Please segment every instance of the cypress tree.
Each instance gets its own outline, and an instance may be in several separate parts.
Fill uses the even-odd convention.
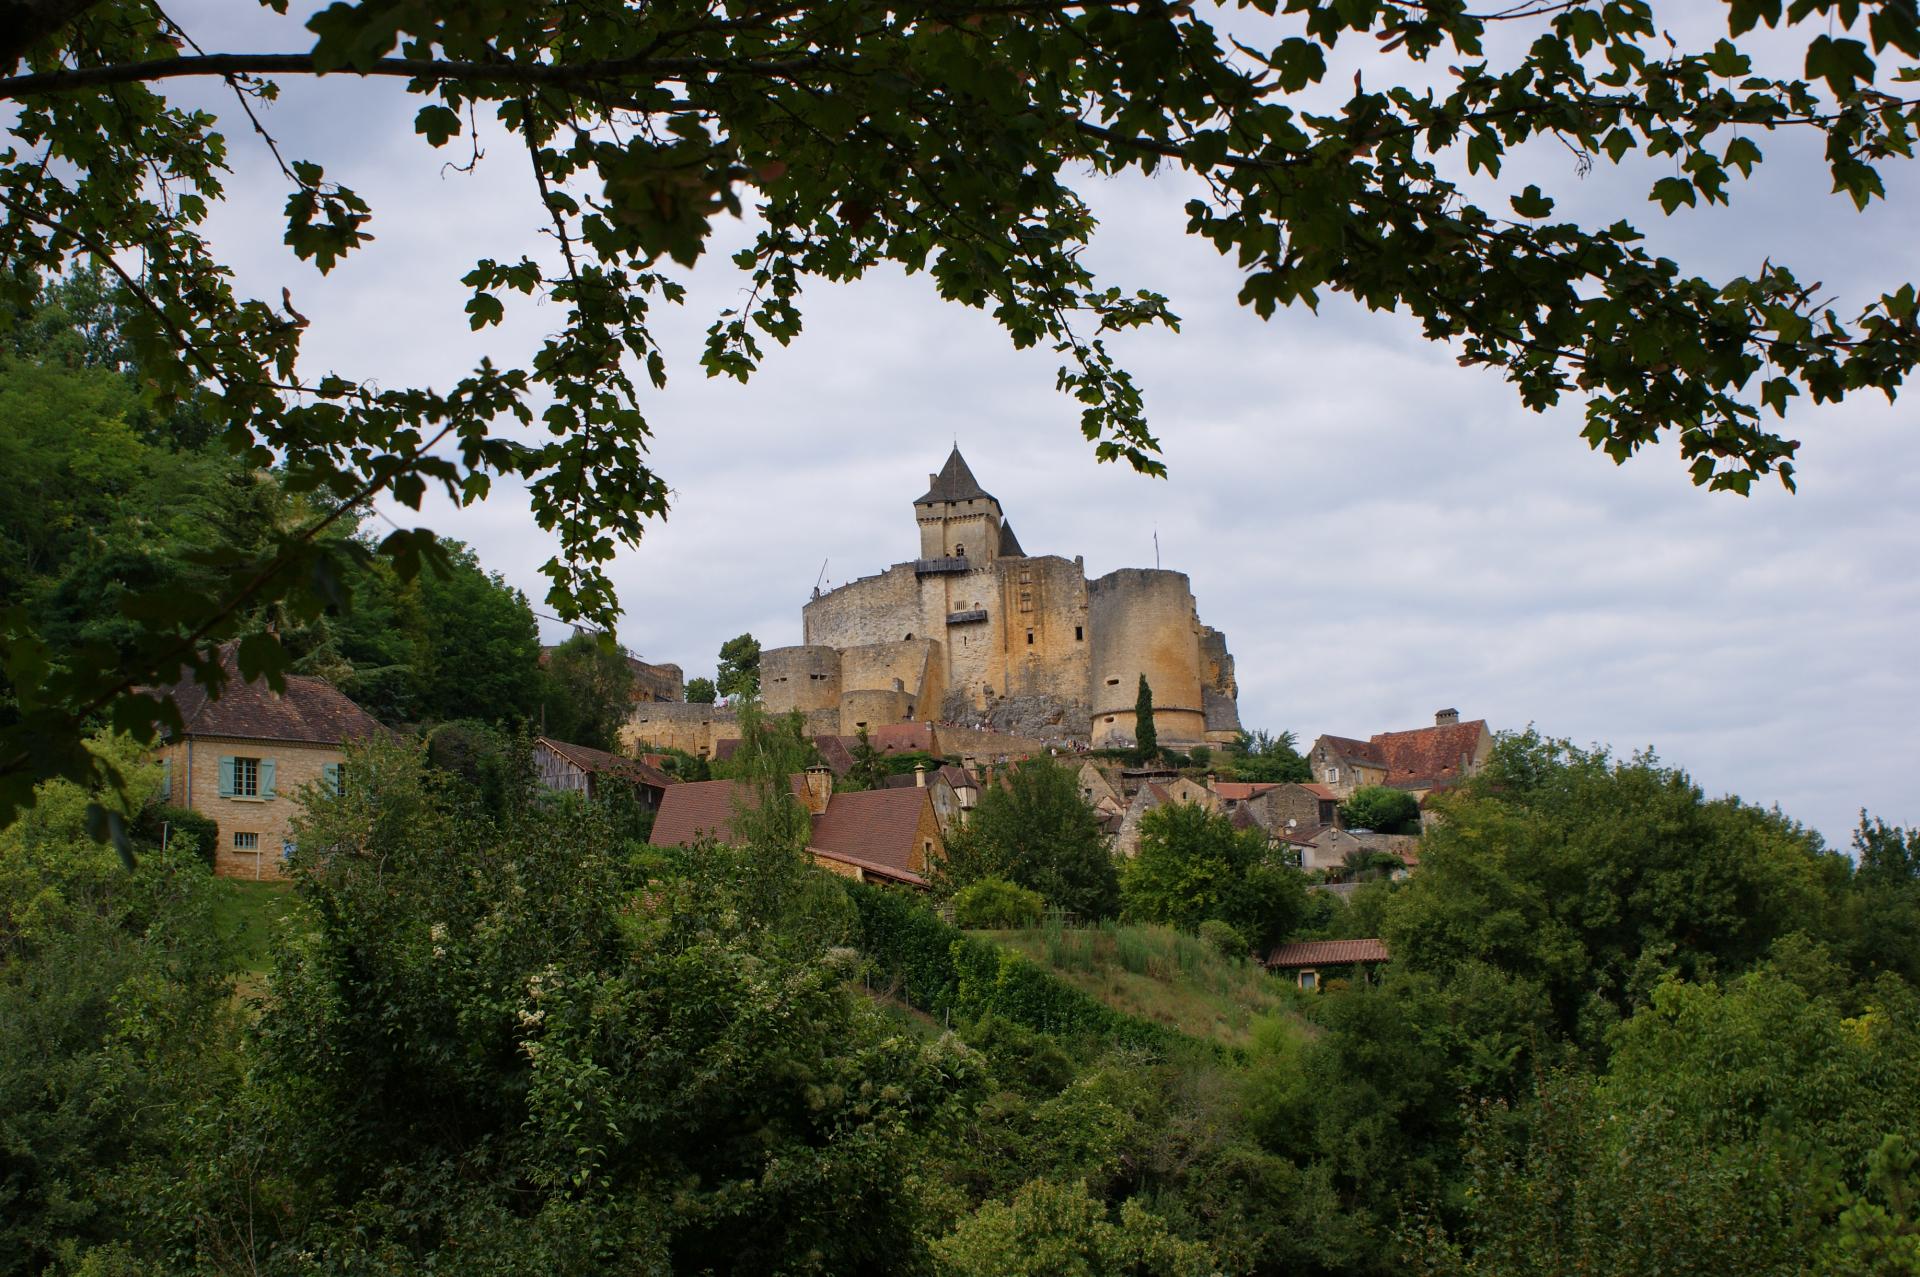
[[[1142,761],[1149,761],[1158,755],[1157,733],[1154,721],[1153,700],[1150,686],[1143,672],[1140,676],[1136,708],[1136,749]]]

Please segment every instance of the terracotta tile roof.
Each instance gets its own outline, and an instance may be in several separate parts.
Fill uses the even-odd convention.
[[[944,764],[938,772],[957,790],[971,788],[977,791],[980,787],[979,783],[965,767],[955,764]]]
[[[1243,830],[1257,827],[1257,822],[1250,810],[1244,807],[1236,807],[1229,818],[1232,826],[1237,830]]]
[[[1319,799],[1331,801],[1338,801],[1338,795],[1328,786],[1318,783],[1301,783],[1300,787]]]
[[[1387,766],[1387,784],[1413,785],[1456,780],[1461,776],[1463,761],[1471,758],[1486,727],[1484,719],[1374,735],[1371,742]]]
[[[1364,939],[1307,941],[1281,945],[1272,950],[1266,960],[1267,967],[1277,969],[1294,969],[1325,966],[1348,965],[1367,962],[1382,962],[1390,960],[1386,945],[1377,938]]]
[[[856,857],[810,845],[807,849],[809,854],[815,858],[832,861],[857,867],[869,875],[918,887],[928,887],[930,882],[920,874],[891,866],[863,860]]]
[[[924,788],[911,787],[831,795],[824,814],[814,817],[810,847],[852,864],[878,866],[897,873],[919,874],[925,866],[919,832],[922,813],[931,803]],[[685,846],[705,835],[724,843],[730,841],[737,782],[719,780],[676,784],[664,790],[650,840],[656,846]],[[805,778],[796,776],[790,782],[795,795],[805,794]]]
[[[188,678],[163,690],[171,693],[183,721],[184,736],[217,736],[280,741],[336,744],[384,733],[387,729],[324,679],[294,675],[285,676],[285,693],[274,693],[265,680],[248,683],[240,679],[235,645],[229,643],[221,656],[226,677],[217,700],[210,698],[205,686]]]
[[[851,771],[854,763],[851,747],[857,742],[857,738],[848,738],[835,735],[819,735],[811,738],[823,761],[836,777],[843,777]]]
[[[545,747],[590,774],[620,776],[650,787],[661,789],[678,782],[655,767],[645,762],[605,751],[537,736],[536,745]]]
[[[1209,786],[1222,800],[1237,801],[1244,800],[1271,789],[1278,788],[1277,783],[1216,781]]]
[[[1348,759],[1380,765],[1384,765],[1386,761],[1374,743],[1349,738],[1327,735],[1322,738],[1333,748],[1336,753]]]
[[[824,813],[815,819],[811,846],[842,856],[916,873],[925,867],[919,832],[923,813],[931,802],[924,788],[912,787],[834,794]]]
[[[732,839],[731,823],[734,807],[735,782],[731,780],[676,783],[664,789],[649,841],[655,846],[680,846],[692,844],[705,834],[724,844]],[[789,782],[795,796],[804,796],[805,778],[797,776]]]

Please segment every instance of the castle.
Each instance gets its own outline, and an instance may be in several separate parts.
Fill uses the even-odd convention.
[[[1187,576],[1163,569],[1122,569],[1088,581],[1081,558],[1026,554],[997,500],[981,487],[956,447],[913,506],[919,535],[919,557],[815,596],[802,608],[803,644],[762,652],[760,694],[769,712],[800,711],[810,733],[845,735],[910,722],[936,722],[958,731],[983,730],[1053,745],[1132,746],[1138,681],[1143,674],[1153,692],[1155,729],[1163,747],[1230,743],[1239,733],[1233,663],[1222,633],[1200,623]],[[629,740],[708,754],[717,739],[733,735],[730,711],[725,706],[651,703],[636,705]]]

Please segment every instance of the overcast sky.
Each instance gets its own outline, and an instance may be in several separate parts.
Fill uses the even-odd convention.
[[[1429,724],[1436,708],[1628,751],[1651,745],[1708,790],[1779,806],[1843,844],[1860,810],[1920,825],[1920,661],[1919,401],[1796,408],[1786,432],[1803,440],[1797,496],[1764,484],[1748,499],[1693,488],[1671,445],[1618,467],[1580,441],[1581,405],[1532,415],[1495,372],[1463,369],[1404,316],[1370,314],[1339,297],[1263,322],[1234,304],[1238,272],[1181,231],[1188,183],[1171,176],[1083,183],[1104,223],[1089,256],[1111,282],[1168,293],[1183,330],[1127,336],[1118,347],[1142,385],[1171,476],[1158,481],[1094,462],[1046,353],[1016,353],[986,315],[939,302],[927,280],[885,270],[856,285],[808,289],[805,333],[746,386],[704,379],[696,362],[703,330],[742,284],[719,250],[694,275],[690,304],[661,323],[674,379],[650,404],[656,465],[675,491],[673,513],[613,569],[626,611],[619,637],[641,655],[710,675],[719,643],[746,630],[771,647],[800,641],[800,609],[821,573],[837,584],[915,555],[911,502],[956,439],[1033,554],[1085,555],[1088,576],[1155,561],[1190,575],[1203,620],[1228,634],[1247,726],[1359,736]],[[397,86],[288,81],[265,117],[290,154],[317,160],[373,203],[376,242],[323,281],[279,247],[285,188],[243,126],[230,126],[237,172],[214,234],[250,292],[274,299],[284,283],[310,319],[305,371],[444,387],[484,355],[522,363],[558,313],[528,306],[479,338],[467,332],[459,277],[478,258],[548,253],[523,151],[494,137],[474,174],[455,173],[411,131],[412,103]],[[1920,277],[1920,182],[1911,170],[1888,173],[1891,200],[1862,217],[1834,196],[1805,146],[1763,136],[1769,162],[1735,193],[1735,209],[1661,218],[1644,197],[1653,170],[1599,168],[1583,181],[1557,146],[1518,157],[1505,189],[1537,181],[1582,220],[1632,216],[1687,269],[1716,278],[1752,272],[1769,253],[1856,306],[1873,289]],[[539,566],[555,547],[530,521],[523,493],[500,486],[483,506],[386,512],[459,538],[543,607]],[[223,0],[176,12],[208,50],[303,48],[299,35]],[[227,111],[203,86],[169,91]],[[744,242],[746,227],[726,226],[716,249]]]

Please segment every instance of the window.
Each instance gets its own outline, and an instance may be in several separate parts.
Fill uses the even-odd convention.
[[[222,797],[246,799],[272,799],[275,795],[275,760],[271,758],[225,756],[219,759],[219,793]]]
[[[1329,767],[1327,772],[1328,778],[1328,783],[1338,783],[1340,778],[1339,767]]]
[[[1317,989],[1318,980],[1317,971],[1311,970],[1303,970],[1298,973],[1298,987],[1304,990],[1312,991]]]
[[[955,557],[966,557],[966,552],[963,544],[957,544],[955,547]]]
[[[1083,626],[1075,626],[1075,637],[1076,641],[1083,641]]]
[[[923,854],[930,855],[933,851],[933,843],[931,839],[923,839]]]
[[[1020,595],[1019,610],[1023,612],[1031,612],[1033,609],[1032,592],[1028,591],[1022,591]]]
[[[1031,571],[1023,569],[1020,573],[1019,578],[1020,584],[1028,584],[1031,580]]]
[[[1120,680],[1116,677],[1114,678],[1110,678],[1106,680],[1106,685],[1111,686],[1117,686]]]
[[[283,861],[290,861],[297,850],[297,844],[293,839],[283,838],[281,845],[281,856]]]
[[[1028,629],[1026,633],[1026,643],[1030,646],[1034,644],[1035,633],[1033,629]]]
[[[1115,716],[1109,715],[1105,717],[1105,722],[1110,724],[1115,722]]]
[[[337,795],[343,792],[341,775],[342,771],[342,763],[328,763],[323,765],[322,772],[323,784],[327,792]]]
[[[233,846],[235,850],[250,851],[258,850],[259,842],[259,836],[257,832],[234,832],[233,837]]]

